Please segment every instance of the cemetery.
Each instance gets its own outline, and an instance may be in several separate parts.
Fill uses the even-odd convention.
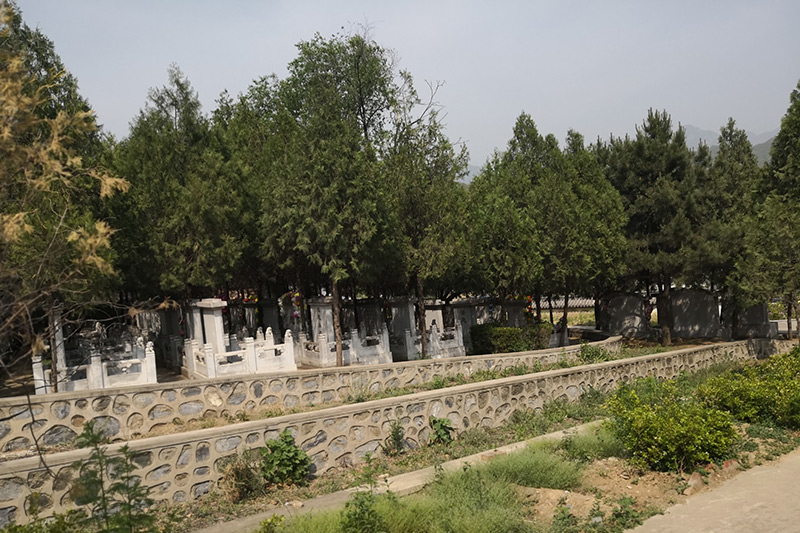
[[[232,509],[248,498],[291,487],[293,480],[273,477],[289,463],[308,466],[298,484],[342,473],[372,475],[370,492],[349,500],[342,514],[374,511],[372,460],[418,451],[451,455],[446,446],[461,439],[491,457],[489,432],[505,431],[503,445],[556,424],[577,425],[584,400],[597,402],[588,419],[607,418],[623,473],[659,469],[681,476],[748,450],[739,460],[772,458],[800,444],[796,405],[800,395],[800,351],[795,342],[799,298],[800,180],[797,175],[800,84],[763,162],[733,118],[720,129],[717,144],[687,144],[687,128],[663,110],[650,109],[635,132],[588,142],[576,131],[544,133],[525,111],[516,118],[508,144],[474,166],[464,141],[451,139],[434,82],[420,92],[394,52],[376,43],[369,28],[301,40],[281,76],[255,72],[235,96],[224,91],[208,111],[178,65],[169,67],[165,86],[152,88],[124,135],[109,135],[44,33],[26,24],[16,3],[0,0],[0,315],[0,530],[47,533],[79,515],[82,531],[156,531],[151,514],[188,515],[192,505],[228,494]],[[761,431],[784,444],[779,453],[761,449],[751,433]],[[565,531],[576,530],[567,505],[558,503]],[[558,454],[576,453],[566,437]]]

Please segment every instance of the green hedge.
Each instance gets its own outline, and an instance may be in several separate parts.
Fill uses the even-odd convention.
[[[478,354],[507,353],[543,349],[548,347],[553,328],[551,324],[545,323],[528,326],[521,328],[501,326],[497,324],[490,323],[470,327],[473,353]]]

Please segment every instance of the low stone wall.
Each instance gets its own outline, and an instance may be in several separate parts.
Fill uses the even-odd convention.
[[[517,365],[547,364],[557,361],[565,353],[560,349],[538,351],[392,363],[380,365],[296,371],[279,374],[262,374],[249,377],[229,377],[44,395],[28,397],[0,398],[0,423],[0,452],[24,451],[33,446],[33,434],[41,445],[50,446],[71,442],[87,420],[95,420],[115,442],[140,437],[165,424],[177,424],[206,416],[234,415],[239,412],[344,402],[349,395],[364,391],[373,392],[416,385],[431,381],[434,376],[446,377],[460,374],[469,375],[476,370],[501,369]],[[594,343],[616,354],[621,346],[621,338],[612,338]],[[574,358],[580,346],[566,347],[567,356]]]
[[[752,359],[790,350],[794,343],[783,341],[752,340],[721,344],[470,384],[409,395],[231,425],[133,441],[128,444],[136,454],[137,472],[153,490],[154,499],[180,502],[199,497],[211,490],[219,479],[225,456],[264,445],[265,440],[276,438],[285,428],[291,431],[299,445],[310,455],[316,473],[358,462],[366,453],[377,451],[387,435],[392,422],[398,420],[402,423],[409,447],[426,444],[429,435],[428,420],[430,416],[447,417],[458,431],[477,426],[497,427],[505,423],[517,408],[539,408],[547,401],[557,399],[575,400],[588,388],[609,390],[620,382],[649,375],[672,379],[682,371],[693,372],[719,362]],[[61,511],[70,506],[69,485],[74,476],[73,462],[87,457],[84,449],[46,455],[47,466],[53,477],[36,456],[0,463],[0,527],[10,521],[26,522],[25,503],[33,491],[45,495],[44,512]],[[116,455],[123,443],[109,445],[108,452]]]

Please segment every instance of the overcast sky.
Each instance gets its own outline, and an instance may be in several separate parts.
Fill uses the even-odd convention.
[[[220,92],[227,89],[233,96],[245,90],[253,79],[272,72],[284,78],[287,64],[296,56],[295,44],[320,32],[324,37],[367,21],[378,44],[396,50],[400,67],[411,72],[420,88],[425,80],[446,82],[437,99],[445,107],[448,136],[467,144],[473,164],[482,165],[495,148],[504,149],[520,111],[531,113],[541,133],[554,133],[561,141],[570,127],[592,139],[633,132],[650,107],[668,110],[674,121],[716,131],[732,116],[740,127],[758,134],[778,127],[800,75],[800,1],[552,1],[548,2],[386,1],[285,1],[129,0],[17,0],[26,23],[50,36],[66,67],[78,78],[81,94],[89,100],[104,127],[120,138],[127,135],[129,123],[144,105],[149,88],[166,84],[168,65],[177,63],[198,92],[206,113],[211,111]]]

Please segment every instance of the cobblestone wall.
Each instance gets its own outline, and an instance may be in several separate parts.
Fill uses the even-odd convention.
[[[275,438],[285,429],[291,431],[297,442],[312,458],[314,471],[320,473],[335,467],[357,463],[367,452],[375,452],[386,437],[391,423],[401,421],[409,447],[427,443],[429,433],[428,416],[447,417],[458,431],[477,426],[495,427],[504,424],[517,408],[540,408],[546,401],[557,399],[575,400],[588,388],[608,390],[620,382],[648,375],[671,378],[683,371],[692,372],[722,361],[751,359],[789,350],[792,345],[785,341],[756,340],[722,344],[470,384],[409,395],[230,425],[133,441],[128,444],[136,454],[137,472],[153,490],[156,499],[180,502],[199,497],[211,490],[219,479],[226,456],[263,445],[266,440]],[[25,503],[33,490],[45,495],[45,512],[60,511],[71,505],[68,488],[74,475],[73,462],[86,457],[86,450],[74,450],[47,455],[47,465],[54,476],[49,475],[37,456],[0,463],[0,526],[9,521],[26,522]],[[122,443],[109,446],[109,454],[117,453]]]
[[[476,370],[501,369],[517,365],[547,364],[557,361],[563,354],[561,349],[517,353],[406,362],[338,369],[295,371],[282,374],[263,374],[245,378],[219,378],[207,380],[190,380],[163,384],[32,396],[30,406],[26,397],[0,398],[0,421],[0,438],[0,452],[25,451],[33,445],[31,430],[41,445],[50,446],[71,442],[87,420],[94,420],[115,442],[140,437],[163,425],[185,422],[207,416],[235,415],[240,412],[344,402],[349,395],[364,392],[375,392],[425,383],[437,376],[469,375]],[[622,344],[617,337],[593,343],[615,354]],[[567,357],[574,358],[579,346],[566,349]]]

